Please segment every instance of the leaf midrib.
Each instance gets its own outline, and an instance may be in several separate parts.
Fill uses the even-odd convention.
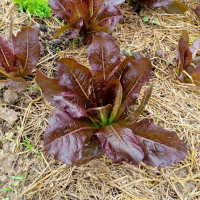
[[[10,65],[6,57],[2,48],[1,46],[0,49],[3,55],[4,59],[6,62],[9,68]]]
[[[24,72],[27,67],[28,60],[29,54],[29,50],[28,52],[29,46],[29,30],[27,30],[27,45],[26,52],[27,50],[26,60],[23,72]]]
[[[124,102],[125,100],[133,91],[140,80],[144,73],[145,69],[143,69],[143,71],[138,79],[129,92],[124,99]]]
[[[175,148],[168,146],[165,144],[154,141],[141,136],[139,136],[135,134],[135,135],[137,138],[141,138],[143,140],[149,141],[149,142],[158,144],[158,145],[167,147],[168,148],[172,149],[183,152],[182,150],[179,150]]]
[[[117,132],[114,128],[113,125],[110,125],[111,128],[117,136],[122,143],[127,147],[129,147],[127,145]]]
[[[89,100],[88,96],[85,92],[79,81],[75,75],[70,69],[68,66],[69,65],[66,65],[68,69],[74,78],[75,80],[78,84],[81,89],[81,90],[85,96],[87,100]]]

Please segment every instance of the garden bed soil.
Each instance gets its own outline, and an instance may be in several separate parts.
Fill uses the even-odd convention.
[[[127,49],[137,57],[144,56],[151,59],[153,66],[153,76],[150,82],[154,85],[153,93],[145,112],[140,116],[140,120],[147,119],[167,129],[176,131],[179,137],[187,143],[188,149],[188,156],[180,163],[164,168],[155,168],[147,166],[142,163],[138,166],[130,165],[126,163],[113,164],[108,157],[104,156],[100,159],[96,159],[82,166],[74,167],[67,165],[55,160],[43,151],[43,132],[47,128],[50,115],[53,108],[40,91],[35,81],[35,72],[26,78],[28,85],[27,91],[19,94],[13,103],[6,102],[4,95],[8,88],[4,87],[0,90],[0,107],[16,112],[17,118],[11,127],[0,115],[0,199],[21,200],[80,200],[119,200],[123,199],[138,200],[151,199],[155,200],[186,199],[200,199],[200,98],[200,86],[180,83],[177,78],[175,57],[178,40],[183,30],[187,30],[191,40],[200,37],[200,23],[194,14],[195,7],[199,4],[199,0],[187,1],[182,1],[191,8],[183,15],[165,14],[161,8],[155,9],[144,8],[139,15],[133,11],[132,7],[125,4],[120,7],[123,17],[112,33],[120,47],[122,57],[128,56]],[[56,40],[52,40],[54,33],[62,25],[54,15],[48,19],[40,19],[32,16],[31,25],[37,24],[42,27],[40,32],[41,58],[37,67],[51,77],[57,77],[56,63],[59,58],[66,57],[72,57],[88,67],[87,52],[88,45],[84,44],[79,37],[73,41],[67,39],[67,31]],[[14,34],[18,32],[22,26],[31,24],[27,13],[21,14],[17,11],[17,7],[9,0],[0,1],[0,34],[7,38],[9,33],[11,19],[14,18]],[[34,151],[24,151],[28,149],[26,137]],[[141,19],[148,16],[150,22],[146,23]],[[160,25],[154,24],[152,20],[158,20]],[[48,30],[43,33],[44,25]]]

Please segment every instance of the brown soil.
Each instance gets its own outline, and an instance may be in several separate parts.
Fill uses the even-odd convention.
[[[165,13],[160,9],[152,9],[144,8],[138,16],[129,5],[122,5],[121,9],[124,16],[112,34],[122,49],[122,57],[128,56],[124,49],[135,52],[152,60],[153,68],[153,77],[150,82],[154,85],[153,93],[148,105],[140,119],[147,119],[167,129],[175,130],[181,139],[187,143],[188,149],[188,157],[180,163],[164,168],[154,168],[147,166],[142,163],[138,166],[132,166],[126,163],[114,164],[105,156],[100,159],[96,159],[80,167],[72,167],[55,160],[46,154],[43,150],[43,132],[47,128],[50,115],[53,108],[38,89],[35,80],[35,72],[26,78],[29,86],[26,92],[21,93],[18,102],[7,105],[3,100],[3,95],[6,88],[0,89],[0,105],[14,110],[18,113],[18,119],[14,127],[7,127],[5,121],[0,118],[0,199],[21,200],[68,200],[87,200],[101,200],[142,199],[165,200],[178,199],[182,200],[191,199],[200,199],[200,124],[200,87],[189,84],[182,84],[177,80],[175,57],[178,40],[182,30],[188,30],[191,40],[200,37],[200,23],[194,14],[194,8],[199,4],[199,0],[184,1],[191,9],[183,15],[170,15]],[[56,77],[56,61],[62,57],[72,57],[88,67],[87,50],[88,46],[83,43],[81,39],[76,39],[73,46],[73,42],[66,39],[68,32],[60,36],[61,44],[55,44],[52,40],[54,33],[61,25],[53,17],[43,20],[33,17],[32,24],[44,25],[48,28],[46,33],[40,31],[41,57],[38,67],[50,77]],[[0,34],[8,38],[11,19],[15,17],[14,26],[14,34],[18,32],[22,26],[29,25],[29,18],[26,13],[22,14],[18,13],[17,8],[10,0],[0,1]],[[35,151],[25,151],[27,148],[25,135]],[[147,16],[150,20],[147,24],[141,19]],[[155,19],[159,21],[161,25],[151,23]]]

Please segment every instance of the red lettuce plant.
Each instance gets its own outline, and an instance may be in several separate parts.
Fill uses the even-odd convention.
[[[179,39],[177,52],[176,59],[177,64],[178,68],[177,72],[180,80],[182,82],[194,83],[198,85],[200,85],[200,58],[195,58],[197,53],[200,48],[200,38],[199,38],[195,41],[191,47],[189,47],[189,36],[187,32],[188,31],[183,31],[183,32],[180,39]]]
[[[196,8],[195,13],[200,21],[200,3]]]
[[[57,15],[62,18],[66,22],[68,22],[68,24],[60,28],[55,35],[54,38],[58,37],[64,30],[70,29],[74,29],[68,37],[68,39],[75,38],[80,32],[84,37],[84,41],[90,44],[94,35],[98,32],[102,31],[107,32],[109,28],[113,26],[121,19],[122,15],[120,11],[116,6],[124,2],[126,0],[118,0],[114,1],[110,0],[67,0],[63,1],[59,0],[50,0],[50,6]]]
[[[161,7],[168,13],[173,13],[180,14],[185,12],[190,9],[185,5],[182,3],[178,1],[170,0],[131,0],[134,6],[142,6],[144,5],[148,7]]]
[[[39,38],[39,30],[37,26],[31,27],[27,26],[21,29],[21,31],[17,34],[16,38],[13,34],[12,31],[12,24],[10,34],[8,41],[6,41],[1,35],[0,38],[0,77],[7,78],[7,86],[12,90],[19,92],[26,90],[27,84],[24,78],[27,74],[28,76],[36,66],[40,56],[40,46],[38,36]]]
[[[187,148],[185,143],[179,139],[175,132],[169,131],[155,125],[145,120],[136,123],[137,119],[142,112],[150,97],[152,90],[152,86],[149,86],[144,93],[143,99],[136,110],[130,111],[131,106],[136,103],[143,84],[147,83],[151,76],[152,68],[150,60],[147,58],[134,59],[133,55],[120,62],[120,49],[111,36],[107,33],[101,32],[94,37],[92,44],[88,47],[89,60],[91,67],[91,71],[86,67],[80,64],[72,58],[64,58],[59,60],[58,65],[58,79],[47,78],[44,74],[37,70],[36,80],[42,91],[48,100],[57,108],[54,113],[49,122],[49,127],[45,130],[44,137],[44,147],[45,151],[56,159],[71,165],[78,165],[89,161],[94,158],[102,156],[105,152],[110,159],[115,163],[119,163],[123,161],[132,164],[138,164],[142,161],[149,165],[157,167],[164,167],[180,161],[187,155]]]

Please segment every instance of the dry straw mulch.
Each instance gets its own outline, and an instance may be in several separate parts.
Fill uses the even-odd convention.
[[[175,58],[177,43],[182,30],[187,30],[192,40],[200,37],[200,23],[194,14],[194,8],[199,4],[198,0],[183,1],[192,9],[183,15],[170,15],[165,13],[160,9],[150,9],[146,8],[138,15],[134,13],[131,7],[126,5],[121,6],[124,17],[113,32],[113,35],[119,43],[120,47],[135,52],[139,52],[144,56],[148,57],[152,60],[154,72],[151,82],[154,86],[153,93],[148,105],[140,119],[147,119],[167,129],[176,131],[180,138],[186,142],[188,147],[188,155],[184,161],[163,169],[149,167],[141,163],[139,166],[132,166],[126,163],[118,164],[113,164],[105,155],[103,158],[94,160],[80,167],[72,167],[57,161],[45,154],[42,145],[42,138],[43,132],[48,125],[48,119],[53,108],[44,98],[41,93],[34,99],[26,92],[21,94],[20,102],[16,105],[7,105],[20,113],[19,120],[16,125],[7,131],[15,132],[14,143],[9,141],[2,137],[3,145],[7,145],[9,148],[6,159],[13,157],[14,161],[11,167],[12,171],[12,175],[23,175],[28,172],[28,177],[15,186],[9,175],[9,168],[5,161],[0,169],[6,171],[8,176],[6,181],[0,184],[3,189],[10,186],[13,190],[1,195],[2,198],[33,200],[60,200],[64,199],[97,200],[120,200],[124,199],[137,200],[148,199],[159,200],[182,199],[180,200],[193,199],[200,199],[200,92],[200,87],[189,84],[183,84],[178,81],[176,74],[176,67]],[[87,56],[87,46],[81,45],[77,48],[73,49],[71,44],[66,50],[53,54],[50,47],[48,50],[50,52],[42,58],[37,66],[44,71],[51,77],[56,73],[55,60],[61,57],[72,57],[84,64],[88,65]],[[9,1],[4,0],[0,2],[0,34],[6,37],[8,36],[11,19],[15,17],[14,24],[14,32],[17,33],[23,24],[29,24],[29,18],[27,14],[21,14],[17,12],[16,6]],[[25,133],[27,135],[31,144],[36,150],[40,152],[40,158],[31,152],[27,158],[23,150],[16,144],[23,142]],[[42,22],[49,25],[49,29],[55,30],[61,26],[56,21],[53,17]],[[148,16],[150,20],[147,24],[141,19]],[[33,17],[32,24],[38,23],[40,20]],[[162,25],[155,25],[152,20],[158,20]],[[28,82],[30,86],[35,84],[34,79]],[[17,125],[21,127],[20,131],[16,130]],[[5,134],[4,130],[1,130],[1,136]],[[5,105],[1,100],[2,106]]]

